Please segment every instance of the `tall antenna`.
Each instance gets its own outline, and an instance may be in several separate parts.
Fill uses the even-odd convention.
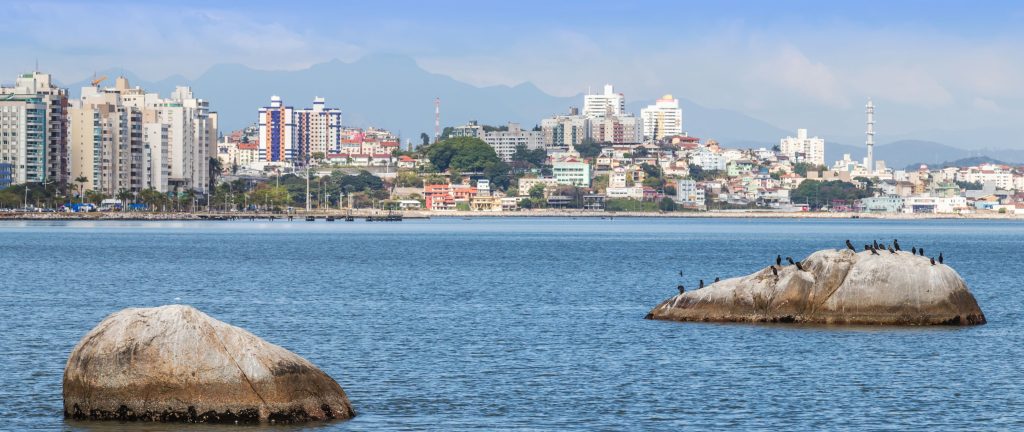
[[[874,105],[869,97],[866,107],[867,122],[866,137],[867,154],[865,162],[869,175],[874,172],[873,154],[874,136],[874,121],[873,117],[874,113]]]
[[[440,127],[440,101],[439,97],[435,97],[434,106],[435,104],[435,129],[434,140],[435,142],[439,141],[441,132]]]

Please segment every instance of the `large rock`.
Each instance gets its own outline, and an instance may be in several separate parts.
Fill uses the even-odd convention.
[[[126,309],[108,316],[85,336],[72,351],[65,369],[63,383],[64,415],[76,419],[230,423],[287,422],[351,418],[355,414],[343,389],[329,376],[301,357],[281,347],[271,344],[240,328],[221,322],[189,306],[172,305],[163,307]]]
[[[913,255],[909,252],[890,253],[880,250],[880,255],[846,250],[823,250],[814,253],[801,263],[805,271],[801,271],[792,265],[779,268],[777,278],[769,267],[747,276],[723,280],[701,289],[674,296],[655,307],[648,315],[648,319],[687,321],[746,322],[794,322],[836,324],[931,325],[941,324],[954,325],[984,324],[986,320],[975,299],[958,273],[949,266],[937,263],[932,265],[929,258]]]

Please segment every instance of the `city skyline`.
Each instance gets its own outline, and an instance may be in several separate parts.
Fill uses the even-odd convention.
[[[1015,147],[1021,130],[1015,121],[1024,110],[1024,87],[1014,78],[1024,72],[1024,63],[1016,53],[1021,36],[1022,7],[1010,3],[916,2],[821,5],[805,1],[766,6],[752,2],[728,2],[711,5],[650,2],[639,5],[599,3],[584,6],[521,3],[474,9],[461,2],[442,2],[425,6],[411,3],[385,10],[366,5],[300,5],[280,12],[266,3],[209,6],[199,2],[136,4],[114,1],[85,5],[73,2],[12,2],[12,21],[6,30],[11,60],[0,66],[0,76],[14,76],[36,65],[68,84],[103,69],[120,68],[152,81],[180,74],[183,81],[196,78],[216,64],[235,63],[262,70],[298,70],[335,59],[350,62],[379,52],[411,57],[423,69],[478,86],[530,83],[549,94],[566,98],[611,82],[632,101],[651,103],[666,92],[709,108],[739,111],[788,131],[806,127],[840,137],[859,136],[861,104],[871,96],[887,121],[879,126],[879,140],[949,135],[951,144],[966,148]],[[119,26],[95,33],[91,25],[101,19],[119,21]],[[345,95],[326,95],[346,110]],[[44,30],[55,25],[68,30],[57,36]],[[456,124],[469,119],[452,119],[446,123]]]

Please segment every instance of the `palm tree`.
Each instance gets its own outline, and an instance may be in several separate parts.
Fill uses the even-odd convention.
[[[221,173],[223,169],[223,165],[218,157],[210,157],[208,169],[209,169],[209,186],[208,190],[212,192],[216,186],[217,180]]]
[[[127,202],[128,200],[133,198],[133,195],[131,191],[122,188],[116,193],[116,198],[122,202],[122,211],[127,210],[128,207]]]
[[[73,180],[77,183],[79,183],[79,187],[80,203],[84,203],[84,184],[88,182],[88,179],[84,176],[79,176]]]

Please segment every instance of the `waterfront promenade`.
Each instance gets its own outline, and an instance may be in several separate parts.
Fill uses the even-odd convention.
[[[618,212],[560,209],[534,209],[530,210],[484,212],[478,211],[440,211],[410,210],[395,212],[407,219],[452,218],[535,217],[579,218],[778,218],[801,219],[869,219],[902,220],[952,219],[991,220],[1024,220],[1024,215],[983,212],[957,214],[941,213],[862,213],[840,212],[787,212],[756,210],[694,211],[657,212]],[[308,215],[322,220],[329,216],[343,218],[347,211],[310,211],[299,210],[291,214],[284,213],[252,212],[98,212],[76,213],[0,213],[0,220],[202,220],[231,218],[242,219],[286,219],[291,215],[295,221],[301,221]],[[350,214],[356,218],[386,215],[387,211],[367,209],[355,209]]]

